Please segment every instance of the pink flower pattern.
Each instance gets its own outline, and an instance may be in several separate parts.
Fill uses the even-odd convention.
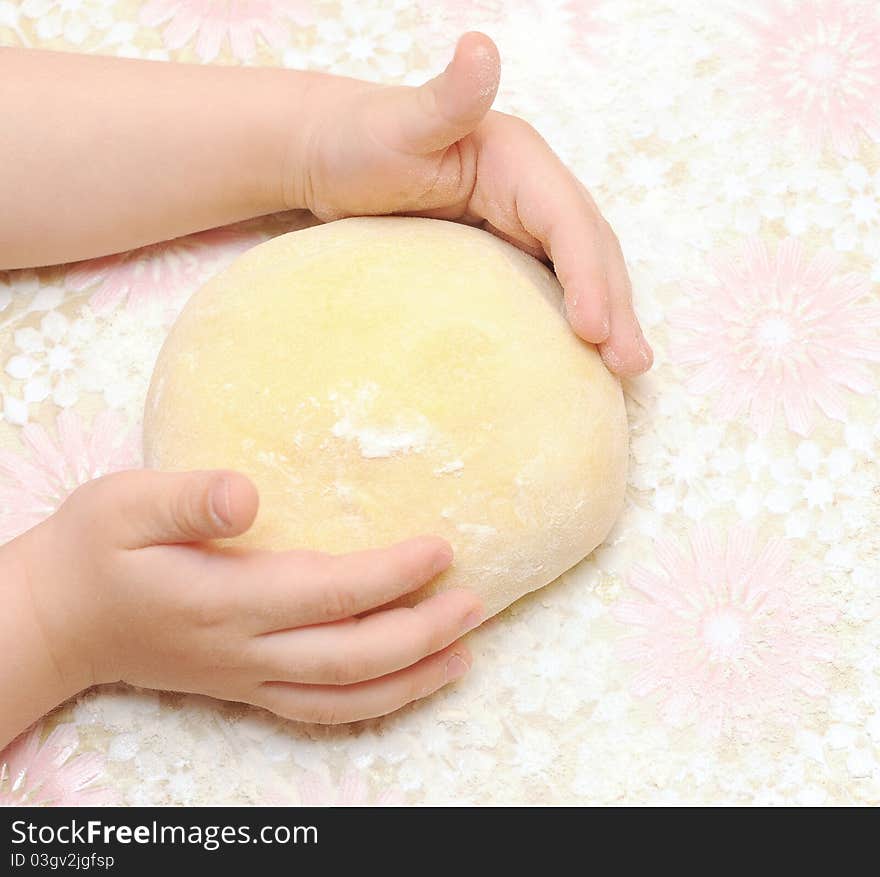
[[[174,302],[184,294],[193,292],[205,278],[207,269],[217,269],[262,240],[262,236],[251,229],[238,226],[227,226],[109,256],[75,263],[68,268],[64,284],[73,291],[81,291],[98,284],[88,303],[97,314],[106,314],[125,300],[128,308],[134,311],[148,302],[163,301],[172,311]]]
[[[791,569],[787,542],[775,539],[761,545],[756,532],[738,525],[725,537],[700,527],[690,537],[690,550],[683,552],[666,540],[655,547],[661,573],[636,565],[631,571],[628,583],[634,594],[615,605],[615,617],[632,630],[621,642],[621,658],[638,666],[631,685],[635,695],[657,699],[662,719],[677,728],[694,724],[711,737],[723,734],[748,737],[765,721],[789,722],[797,718],[799,698],[822,696],[826,691],[824,672],[832,656],[831,626],[837,615],[814,591],[804,570]]]
[[[120,416],[111,410],[103,410],[95,416],[90,429],[85,428],[80,414],[72,409],[65,409],[57,417],[55,427],[57,440],[40,424],[29,423],[22,428],[21,436],[28,453],[20,454],[0,449],[0,543],[7,541],[51,515],[77,486],[107,473],[138,466],[140,455],[139,442],[135,430],[127,430]]]
[[[0,806],[84,806],[111,805],[117,803],[116,795],[110,790],[94,784],[104,772],[104,758],[96,753],[74,754],[80,743],[75,727],[70,724],[60,724],[40,743],[42,725],[37,725],[17,738],[0,753]]]
[[[767,101],[786,124],[798,126],[815,149],[828,142],[834,150],[849,158],[857,152],[860,130],[873,139],[880,139],[880,22],[873,5],[842,0],[810,0],[788,4],[778,0],[772,0],[766,5],[767,19],[750,18],[749,23],[759,45],[752,77],[760,93],[760,100]]]
[[[740,260],[715,260],[716,283],[692,285],[693,303],[670,314],[669,322],[676,335],[672,343],[672,360],[688,369],[687,388],[696,394],[715,394],[717,415],[731,421],[747,411],[752,429],[766,435],[780,406],[791,431],[807,436],[812,430],[815,405],[828,417],[845,420],[846,404],[841,388],[864,394],[873,390],[873,376],[866,362],[880,362],[880,306],[860,301],[870,290],[870,280],[858,274],[837,275],[840,258],[828,250],[807,261],[803,247],[795,238],[783,241],[773,256],[762,240],[748,242]]]
[[[181,49],[196,35],[195,50],[202,61],[207,62],[217,58],[224,40],[228,39],[232,55],[240,61],[248,61],[255,56],[257,37],[261,37],[269,46],[277,50],[285,48],[289,38],[288,22],[303,26],[311,24],[314,18],[311,0],[148,0],[141,12],[141,21],[148,26],[165,26],[162,32],[164,43],[171,50]]]

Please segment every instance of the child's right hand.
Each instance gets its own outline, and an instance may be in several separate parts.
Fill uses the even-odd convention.
[[[422,586],[450,564],[453,551],[443,539],[422,536],[388,548],[339,556],[298,550],[278,553],[217,548],[209,541],[245,532],[257,515],[257,490],[244,475],[226,471],[172,473],[138,470],[104,476],[77,489],[54,515],[21,537],[22,556],[36,621],[71,694],[93,684],[121,680],[140,686],[192,692],[259,705],[288,718],[321,723],[340,723],[382,715],[430,693],[465,673],[472,659],[459,638],[483,619],[478,597],[468,591],[453,590],[428,598],[414,608],[376,609]]]

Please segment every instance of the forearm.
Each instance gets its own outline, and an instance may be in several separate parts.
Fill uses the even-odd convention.
[[[0,49],[0,108],[6,121],[0,130],[0,268],[38,266],[103,255],[297,205],[298,124],[308,116],[306,101],[314,85],[330,78],[325,74],[276,69],[186,65],[17,49]]]
[[[71,667],[59,666],[59,658],[40,626],[38,614],[35,610],[24,553],[27,535],[0,547],[0,588],[2,592],[3,610],[0,614],[0,641],[3,653],[0,663],[0,749],[39,718],[86,686],[85,679],[78,679],[78,671]]]

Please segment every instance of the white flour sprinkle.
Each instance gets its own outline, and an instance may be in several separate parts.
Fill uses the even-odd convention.
[[[424,450],[428,438],[427,429],[423,427],[412,429],[382,429],[364,426],[358,427],[347,418],[342,418],[332,428],[332,434],[336,437],[358,442],[362,456],[369,459],[389,457],[395,454],[417,453]]]
[[[459,458],[445,463],[433,470],[435,475],[453,474],[461,471],[464,467],[464,463]]]
[[[378,386],[370,383],[359,388],[353,399],[345,400],[333,391],[329,396],[339,418],[331,429],[332,436],[358,443],[362,457],[369,459],[386,458],[396,455],[422,452],[428,444],[431,432],[429,422],[420,413],[409,417],[407,423],[401,418],[392,426],[379,426],[369,423],[369,412],[378,393]]]

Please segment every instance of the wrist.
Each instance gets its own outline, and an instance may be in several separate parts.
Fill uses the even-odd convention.
[[[249,68],[234,71],[251,79],[240,100],[246,106],[237,121],[248,140],[244,165],[250,172],[243,172],[248,196],[252,201],[248,211],[255,215],[294,209],[309,209],[306,192],[311,139],[323,101],[322,97],[331,81],[340,78],[324,73],[270,68]]]
[[[324,89],[324,82],[341,78],[317,72],[289,70],[281,68],[203,66],[193,70],[189,65],[167,65],[184,69],[197,84],[192,101],[206,105],[200,138],[186,148],[211,152],[202,156],[201,165],[211,180],[210,191],[221,192],[225,211],[229,216],[241,218],[306,207],[303,184],[307,175],[306,166],[307,146],[312,122],[320,101],[313,98],[313,91]]]
[[[4,656],[0,666],[0,701],[3,705],[0,715],[0,748],[55,707],[90,685],[87,675],[51,641],[52,634],[45,628],[34,600],[32,571],[29,565],[28,533],[0,547],[0,587],[2,591],[3,611],[0,615],[0,639],[4,646]]]
[[[90,613],[89,600],[80,587],[82,576],[75,546],[71,546],[60,529],[56,513],[6,546],[13,551],[17,568],[33,651],[44,654],[55,678],[53,686],[65,699],[95,684],[96,680],[89,644],[91,637],[85,622]]]
[[[321,153],[338,138],[348,103],[355,91],[375,88],[375,84],[349,77],[314,71],[284,71],[295,84],[296,101],[292,108],[288,92],[288,109],[280,137],[284,144],[278,188],[282,194],[283,208],[288,210],[299,209],[315,211],[315,195],[313,181],[318,175],[319,165],[326,157]]]
[[[319,126],[319,120],[333,76],[313,71],[285,71],[290,77],[287,95],[292,91],[296,96],[296,102],[288,104],[289,108],[283,120],[279,132],[281,148],[281,158],[277,170],[276,184],[282,200],[282,210],[308,210],[310,202],[308,193],[311,164],[313,160],[315,133]]]

